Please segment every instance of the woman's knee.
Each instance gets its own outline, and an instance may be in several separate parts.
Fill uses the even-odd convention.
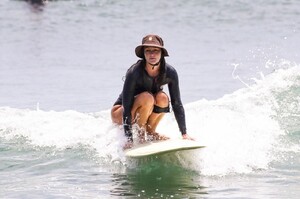
[[[138,101],[143,105],[153,106],[155,102],[154,96],[151,93],[147,92],[142,92],[144,93],[140,93],[137,97]]]
[[[162,92],[157,93],[155,97],[156,104],[160,106],[161,107],[165,107],[169,105],[169,98],[167,94],[161,91]]]

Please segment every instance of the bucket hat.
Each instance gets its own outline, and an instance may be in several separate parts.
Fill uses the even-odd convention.
[[[135,52],[137,56],[138,57],[143,58],[144,56],[144,47],[157,47],[162,49],[164,56],[169,56],[168,52],[167,51],[164,47],[164,43],[161,37],[157,35],[153,34],[152,34],[145,36],[142,40],[142,44],[138,46],[135,48]]]

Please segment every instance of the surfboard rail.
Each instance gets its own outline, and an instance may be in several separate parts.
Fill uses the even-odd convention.
[[[149,142],[132,147],[134,148],[127,149],[123,152],[125,152],[125,156],[130,157],[141,157],[153,155],[157,155],[171,152],[176,151],[188,150],[197,149],[205,147],[198,142],[197,141],[182,139],[167,139],[169,140],[165,140]]]

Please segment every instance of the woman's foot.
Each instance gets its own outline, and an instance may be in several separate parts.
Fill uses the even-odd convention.
[[[140,144],[141,144],[146,142],[146,134],[147,134],[145,130],[145,129],[142,128],[138,130],[138,140]]]
[[[152,141],[165,140],[169,139],[169,137],[162,135],[158,134],[160,133],[152,132],[148,132],[147,137],[149,141]]]

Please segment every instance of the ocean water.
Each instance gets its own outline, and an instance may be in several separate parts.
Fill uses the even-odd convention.
[[[299,54],[300,2],[296,0],[256,0],[252,1],[238,0],[227,1],[215,0],[208,1],[204,0],[175,1],[157,0],[150,1],[142,0],[131,1],[103,0],[65,0],[49,1],[43,6],[32,5],[25,1],[11,0],[1,0],[0,5],[0,198],[198,198],[298,198],[300,193],[300,59]],[[137,60],[133,50],[149,32],[161,35],[171,56],[165,59],[177,69],[180,78],[181,96],[185,105],[188,133],[207,147],[199,150],[180,152],[139,159],[126,158],[122,150],[124,139],[122,128],[110,122],[110,109],[122,89],[124,75],[128,67]],[[180,137],[173,113],[166,115],[158,127],[158,131],[172,138]]]

